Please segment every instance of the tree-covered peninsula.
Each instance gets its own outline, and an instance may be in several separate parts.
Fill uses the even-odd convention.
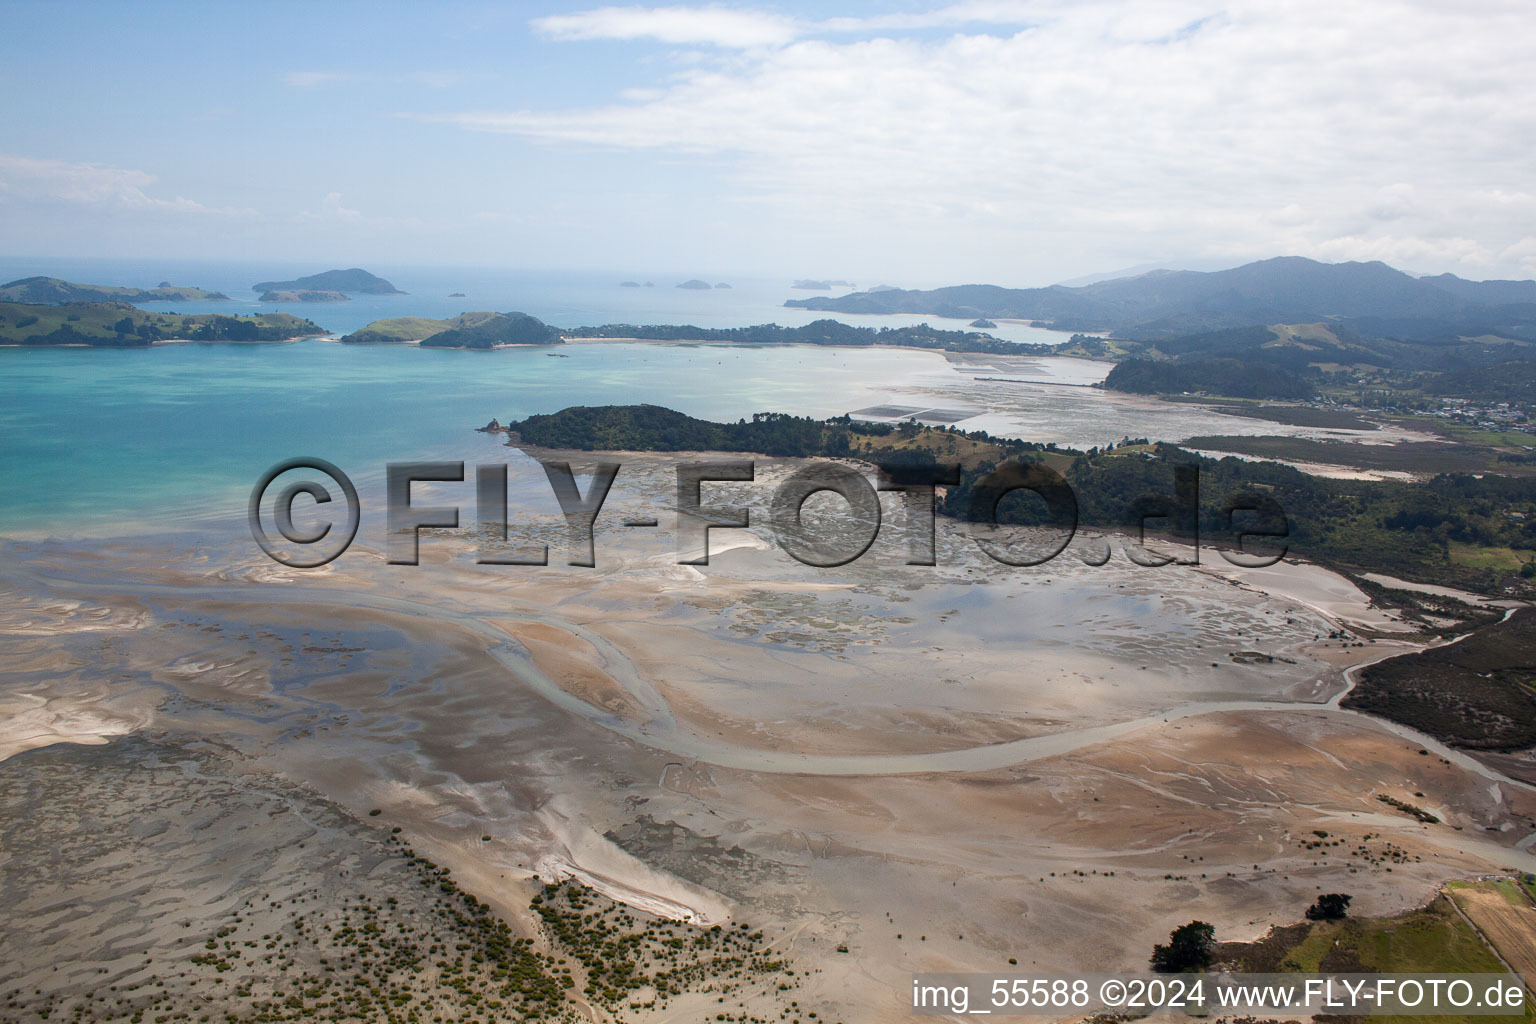
[[[100,347],[142,347],[164,340],[183,340],[213,342],[266,342],[324,335],[325,331],[313,322],[284,312],[235,317],[218,314],[185,315],[141,310],[125,302],[49,305],[0,302],[0,344],[31,346],[82,345]]]

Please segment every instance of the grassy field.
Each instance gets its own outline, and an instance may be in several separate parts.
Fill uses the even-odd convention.
[[[894,433],[886,436],[850,435],[852,454],[856,457],[878,451],[930,451],[938,461],[956,463],[971,469],[986,461],[1000,462],[1005,453],[997,446],[955,434],[926,430],[914,437],[904,437]]]
[[[1518,883],[1510,878],[1455,884],[1450,889],[1451,897],[1514,970],[1529,979],[1536,980],[1536,906]]]
[[[1388,918],[1349,918],[1342,921],[1304,923],[1275,929],[1254,943],[1222,943],[1216,948],[1217,962],[1235,964],[1240,971],[1260,973],[1508,973],[1476,929],[1470,927],[1447,897],[1441,896],[1423,908]],[[1382,1015],[1369,1018],[1372,1022],[1465,1021],[1472,1024],[1489,1018],[1472,1016],[1400,1017]],[[1527,1003],[1524,1020],[1536,1019],[1536,1014]],[[1495,895],[1502,905],[1505,897]]]
[[[1482,568],[1517,570],[1536,554],[1530,551],[1523,551],[1507,547],[1481,547],[1454,541],[1450,543],[1450,558],[1456,564]]]
[[[1425,907],[1389,918],[1350,918],[1340,921],[1322,921],[1277,928],[1255,943],[1225,943],[1218,946],[1217,961],[1235,964],[1245,971],[1262,973],[1369,972],[1420,972],[1503,973],[1504,968],[1475,931],[1470,928],[1445,897],[1438,898]]]

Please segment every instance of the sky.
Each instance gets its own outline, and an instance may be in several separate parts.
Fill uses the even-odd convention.
[[[0,24],[0,256],[257,259],[337,265],[440,265],[841,278],[916,286],[980,282],[1029,287],[1137,265],[1221,267],[1278,255],[1386,262],[1412,272],[1536,278],[1536,5],[1527,0],[1026,0],[667,5],[513,3],[94,4],[6,2]]]

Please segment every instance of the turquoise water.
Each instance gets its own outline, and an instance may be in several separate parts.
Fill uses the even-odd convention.
[[[796,327],[820,318],[832,318],[861,327],[906,326],[924,322],[949,331],[967,329],[966,321],[923,316],[874,316],[837,314],[784,308],[785,299],[842,294],[846,289],[826,292],[794,290],[789,279],[742,278],[702,270],[611,272],[393,266],[368,262],[365,267],[409,294],[380,296],[354,295],[347,302],[282,304],[258,303],[250,284],[265,280],[289,279],[327,269],[331,265],[172,261],[26,260],[0,257],[0,282],[41,274],[78,282],[151,288],[163,281],[224,292],[233,301],[212,303],[147,303],[144,308],[185,313],[243,313],[284,311],[308,318],[330,332],[349,333],[377,319],[412,315],[443,318],[474,310],[524,311],[562,328],[616,323],[685,324],[715,328],[773,323]],[[1006,321],[988,332],[1006,340],[1061,344],[1070,336]],[[730,289],[680,290],[675,284],[693,278],[732,284]],[[654,287],[622,288],[621,280],[652,281]],[[934,283],[896,281],[898,286],[929,287]]]
[[[657,403],[703,418],[730,420],[769,410],[825,417],[888,401],[896,383],[945,368],[937,353],[887,350],[612,343],[561,346],[555,358],[546,347],[476,352],[304,341],[284,344],[234,345],[174,344],[138,350],[0,348],[0,534],[11,536],[129,534],[183,529],[196,524],[243,522],[243,504],[255,480],[274,462],[303,454],[328,459],[361,482],[382,473],[384,462],[428,458],[479,460],[497,440],[472,431],[494,417],[506,420],[582,404]]]

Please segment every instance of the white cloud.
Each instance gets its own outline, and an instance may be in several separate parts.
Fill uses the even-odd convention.
[[[136,210],[166,211],[184,213],[230,213],[238,211],[211,209],[192,200],[180,197],[165,199],[152,196],[144,190],[156,181],[155,176],[143,171],[108,167],[96,164],[0,154],[0,201],[55,202]]]
[[[341,192],[331,192],[326,194],[317,210],[303,211],[299,214],[301,220],[359,223],[365,218],[361,211],[343,206]]]
[[[706,7],[607,7],[571,14],[542,17],[531,22],[537,31],[558,39],[577,40],[608,39],[628,40],[648,39],[676,45],[712,45],[731,48],[777,45],[791,41],[799,32],[793,19],[769,13],[712,6]]]
[[[673,80],[617,92],[613,103],[562,110],[471,110],[428,117],[480,132],[507,133],[538,141],[701,156],[726,163],[739,202],[818,212],[872,233],[899,225],[913,237],[972,232],[1001,250],[1011,239],[1083,247],[1117,236],[1132,263],[1138,238],[1189,256],[1298,253],[1345,258],[1447,259],[1469,269],[1526,260],[1520,219],[1536,169],[1536,67],[1526,53],[1533,18],[1526,0],[1474,0],[1454,7],[1393,0],[1301,0],[1281,6],[1262,0],[1049,0],[1035,3],[963,3],[912,14],[797,24],[770,13],[714,8],[609,8],[539,20],[535,26],[559,38],[631,38],[742,47],[731,59],[677,66]],[[901,28],[977,25],[1011,26],[944,36],[899,34]]]

